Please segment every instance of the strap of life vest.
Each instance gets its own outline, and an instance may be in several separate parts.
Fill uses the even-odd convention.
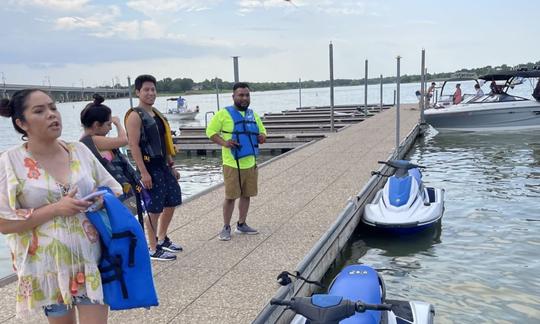
[[[97,267],[102,275],[102,284],[107,284],[117,280],[120,282],[123,298],[127,299],[129,297],[126,283],[125,282],[121,265],[122,265],[122,258],[119,254],[115,257],[110,257],[109,255],[106,259],[110,262],[110,266],[106,267]],[[112,270],[114,274],[108,277],[104,277],[103,274],[108,272]]]

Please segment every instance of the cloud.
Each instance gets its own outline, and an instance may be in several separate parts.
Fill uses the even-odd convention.
[[[93,29],[101,27],[102,25],[100,21],[93,20],[93,19],[77,17],[60,17],[55,22],[55,29],[71,30],[80,28],[83,29]]]
[[[89,0],[8,0],[8,5],[15,5],[24,7],[27,6],[35,6],[44,8],[50,10],[59,10],[66,11],[79,10],[83,9],[83,7],[89,3]]]
[[[144,20],[142,21],[136,20],[130,21],[122,21],[113,23],[105,29],[91,33],[91,35],[101,38],[119,38],[135,40],[146,39],[153,39],[174,38],[176,37],[167,37],[167,35],[162,27],[154,21],[150,20]]]
[[[365,1],[345,0],[293,0],[289,1],[283,0],[238,0],[239,13],[244,14],[260,9],[287,8],[294,8],[299,10],[303,9],[331,15],[364,15],[368,14],[372,15],[376,13],[370,11]],[[376,2],[374,2],[373,7]]]
[[[413,20],[409,21],[410,24],[423,25],[437,25],[438,23],[436,21],[432,20]]]
[[[245,8],[268,8],[283,7],[290,6],[291,4],[284,0],[240,0],[238,4],[240,7]]]
[[[150,13],[170,12],[191,11],[198,11],[207,10],[213,7],[221,2],[223,0],[154,0],[150,1],[146,0],[132,0],[127,2],[127,6],[134,10],[147,14]]]

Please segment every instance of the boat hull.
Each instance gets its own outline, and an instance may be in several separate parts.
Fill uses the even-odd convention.
[[[469,131],[473,132],[478,131],[506,131],[536,129],[540,129],[540,103],[535,101],[525,100],[505,103],[474,103],[451,106],[447,108],[425,110],[425,121],[439,131]]]
[[[397,208],[387,206],[383,199],[384,189],[379,190],[372,203],[365,206],[362,222],[367,225],[389,233],[398,234],[413,234],[427,229],[437,224],[442,218],[444,211],[444,190],[436,188],[426,188],[426,190],[432,198],[429,204],[425,204],[422,200],[418,199],[410,207],[404,206]]]
[[[168,113],[164,114],[165,117],[170,120],[195,120],[195,118],[198,113],[199,112],[184,112],[182,113]]]

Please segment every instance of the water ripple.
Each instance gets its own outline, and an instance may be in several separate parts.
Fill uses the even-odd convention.
[[[540,203],[540,134],[437,134],[432,130],[411,152],[410,158],[419,164],[428,166],[424,173],[425,180],[431,186],[445,188],[446,209],[441,228],[434,232],[412,237],[398,238],[383,236],[362,227],[355,235],[355,240],[350,247],[348,263],[360,262],[384,269],[382,273],[387,285],[388,296],[392,297],[431,302],[436,306],[436,322],[453,323],[487,322],[508,323],[540,323],[540,260],[538,250],[540,243],[540,219],[538,213]]]

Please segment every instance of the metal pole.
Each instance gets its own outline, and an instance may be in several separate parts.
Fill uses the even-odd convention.
[[[6,81],[4,72],[1,72],[2,76],[3,86],[3,97],[1,98],[5,98],[6,96],[6,84],[5,80]]]
[[[401,57],[397,56],[397,69],[396,90],[396,153],[399,153],[400,141],[400,61]]]
[[[128,85],[129,97],[130,107],[133,108],[133,100],[132,95],[131,80],[129,75],[127,78]]]
[[[81,101],[85,100],[84,99],[84,80],[82,79],[80,79],[81,83]]]
[[[217,111],[221,110],[220,109],[219,96],[219,92],[218,79],[216,75],[215,81],[216,97],[217,107]]]
[[[330,124],[330,128],[331,132],[334,132],[334,86],[333,65],[333,45],[330,41],[329,48],[329,58],[330,80]]]
[[[364,116],[367,117],[367,113],[368,109],[367,105],[368,87],[368,61],[366,58],[365,63],[365,75],[364,94]]]
[[[380,78],[380,110],[378,111],[382,112],[383,108],[383,76],[381,73]]]
[[[44,76],[47,81],[48,81],[49,95],[52,96],[51,89],[51,87],[50,76],[46,76],[48,75]]]
[[[425,49],[422,49],[421,56],[421,88],[420,109],[420,122],[422,125],[425,121],[424,116],[424,110],[426,106],[426,100],[427,96],[426,91],[426,86],[425,81],[426,83],[425,66]]]
[[[238,56],[233,56],[234,75],[234,81],[235,83],[239,82],[239,75],[238,60]]]
[[[393,106],[397,105],[396,104],[396,90],[394,90],[393,93]]]
[[[300,77],[299,80],[299,108],[302,108],[302,82]]]

